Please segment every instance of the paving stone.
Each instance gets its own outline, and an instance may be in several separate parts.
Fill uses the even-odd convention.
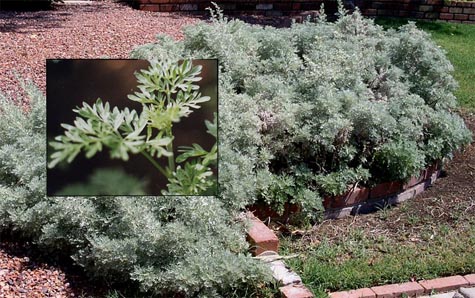
[[[438,294],[428,295],[422,296],[418,296],[418,298],[459,298],[461,297],[457,297],[458,292],[452,291],[451,292]]]
[[[294,272],[288,269],[284,262],[279,260],[278,261],[274,261],[270,263],[271,270],[274,278],[278,281],[283,285],[285,286],[286,285],[300,283],[302,282],[301,278]]]
[[[425,289],[425,293],[430,293],[433,291],[440,292],[444,292],[454,290],[459,288],[463,286],[467,286],[468,282],[465,278],[459,275],[455,275],[457,276],[453,276],[442,278],[438,278],[430,280],[420,281],[419,284]]]
[[[474,285],[475,287],[475,274],[468,274],[470,275],[465,275],[464,277],[469,283],[469,285]]]
[[[451,291],[451,292],[436,294],[428,296],[431,298],[453,298],[457,292],[456,291]]]
[[[315,297],[313,295],[305,286],[301,285],[286,285],[288,286],[280,287],[279,289],[281,293],[282,298],[311,298]]]
[[[460,288],[459,290],[460,294],[461,294],[466,298],[475,298],[475,288]]]

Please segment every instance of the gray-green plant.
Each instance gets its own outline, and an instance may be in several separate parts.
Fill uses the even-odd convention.
[[[233,207],[243,207],[261,199],[282,211],[285,201],[300,204],[311,214],[322,209],[321,196],[343,193],[356,183],[369,185],[390,180],[406,180],[436,161],[450,157],[450,153],[471,141],[471,134],[460,117],[455,113],[456,103],[453,93],[457,85],[452,75],[453,68],[442,49],[412,23],[395,30],[385,30],[362,16],[357,9],[352,15],[340,8],[339,19],[334,22],[327,22],[324,12],[317,19],[279,29],[248,24],[241,21],[227,19],[219,9],[212,11],[212,22],[203,22],[184,28],[184,39],[176,41],[166,36],[159,36],[159,41],[133,49],[132,57],[149,59],[170,56],[177,58],[219,58],[220,76],[219,84],[220,158],[220,196],[223,202]]]
[[[118,285],[141,292],[147,297],[258,297],[262,287],[272,279],[268,269],[250,256],[244,232],[245,226],[234,218],[235,213],[224,208],[222,202],[213,196],[128,197],[46,197],[46,100],[42,92],[32,85],[26,85],[26,92],[29,96],[29,107],[25,110],[12,99],[0,93],[0,233],[15,232],[31,241],[50,255],[68,255],[93,279],[111,286]]]
[[[210,96],[202,96],[196,83],[201,80],[201,65],[193,66],[190,59],[181,62],[165,60],[151,60],[149,68],[135,73],[139,91],[127,96],[129,100],[142,103],[142,111],[138,112],[127,108],[121,110],[116,107],[110,107],[109,103],[103,103],[99,97],[93,105],[83,102],[83,106],[72,110],[78,115],[73,125],[67,124],[60,124],[65,130],[63,135],[58,136],[49,144],[54,149],[48,167],[53,168],[62,161],[72,162],[79,153],[83,152],[87,158],[91,158],[106,147],[109,151],[111,158],[127,161],[130,154],[140,154],[150,161],[157,170],[168,179],[167,190],[163,190],[162,194],[187,195],[196,195],[206,193],[215,193],[209,189],[216,187],[215,178],[211,167],[217,164],[217,147],[216,143],[208,152],[196,143],[189,147],[184,146],[179,149],[180,155],[175,157],[173,143],[174,138],[173,125],[180,122],[184,117],[188,117],[194,110],[199,109],[201,104],[210,100]],[[206,121],[207,130],[213,137],[217,137],[216,118],[213,123]],[[164,167],[156,160],[165,157],[169,163]]]

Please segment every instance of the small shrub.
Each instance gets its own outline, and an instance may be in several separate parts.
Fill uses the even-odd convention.
[[[233,220],[234,213],[225,209],[220,201],[213,197],[68,197],[64,198],[46,197],[46,134],[45,99],[43,94],[32,85],[27,85],[27,92],[30,96],[30,110],[26,112],[0,93],[0,231],[17,231],[51,253],[68,254],[94,278],[108,281],[113,284],[124,282],[131,288],[138,288],[148,296],[163,297],[229,297],[235,293],[259,293],[262,284],[271,280],[268,269],[248,255],[243,225]],[[136,185],[136,181],[129,182]]]
[[[334,23],[327,22],[324,15],[314,22],[306,22],[282,29],[250,25],[238,20],[227,20],[218,8],[210,23],[200,23],[185,28],[183,41],[174,41],[162,35],[157,42],[134,49],[131,57],[150,59],[173,55],[177,57],[218,58],[220,65],[220,94],[219,105],[220,139],[220,171],[221,199],[226,206],[242,207],[260,199],[282,211],[285,203],[293,200],[303,205],[310,216],[323,207],[318,202],[322,194],[341,194],[353,183],[371,184],[395,179],[405,180],[436,160],[448,157],[452,151],[470,142],[472,136],[460,117],[453,112],[456,102],[453,94],[456,84],[451,74],[453,68],[442,50],[430,40],[430,36],[419,30],[411,23],[396,30],[386,31],[369,19],[363,18],[358,11],[350,15],[340,9],[340,18]]]
[[[397,143],[387,143],[380,147],[375,153],[372,169],[374,171],[373,176],[378,177],[378,173],[383,173],[387,172],[391,175],[386,174],[389,179],[394,180],[404,180],[412,176],[417,174],[420,169],[424,167],[424,157],[417,147],[416,142],[407,141]]]

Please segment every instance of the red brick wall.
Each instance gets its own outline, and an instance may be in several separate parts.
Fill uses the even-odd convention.
[[[461,23],[475,23],[475,2],[445,2],[442,0],[386,0],[375,0],[371,1],[359,1],[358,5],[361,9],[364,15],[371,16],[383,16],[408,17],[417,19],[438,20]]]
[[[426,19],[433,20],[437,19],[451,22],[468,23],[475,23],[475,2],[445,2],[442,0],[354,0],[355,5],[359,7],[364,15],[369,16],[384,16],[407,17],[419,19]],[[336,1],[330,0],[232,0],[216,0],[215,2],[227,13],[235,14],[250,13],[255,13],[273,16],[295,14],[304,11],[318,10],[323,2],[326,8],[330,13],[336,11],[337,6]],[[168,12],[175,11],[181,11],[199,13],[205,11],[207,7],[212,7],[211,1],[207,0],[134,0],[138,3],[138,7],[143,10]]]
[[[325,8],[331,11],[336,11],[337,4],[336,1],[330,0],[250,0],[214,0],[227,14],[252,13],[263,14],[272,16],[275,15],[288,15],[304,11],[319,10],[322,3],[325,3]],[[213,7],[210,0],[134,0],[139,3],[139,8],[143,10],[168,12],[173,11],[200,12],[204,12],[209,7]]]

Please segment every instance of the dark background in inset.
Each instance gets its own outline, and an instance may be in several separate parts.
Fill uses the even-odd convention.
[[[66,60],[51,60],[47,61],[47,138],[49,143],[56,136],[64,133],[61,123],[73,124],[77,116],[72,110],[86,102],[91,105],[100,97],[104,103],[108,102],[113,107],[135,109],[139,114],[142,110],[141,104],[128,99],[127,95],[138,91],[135,72],[149,67],[149,62],[145,60],[80,60],[76,59]],[[67,168],[58,166],[47,171],[47,195],[55,195],[62,188],[73,183],[84,183],[94,170],[100,168],[122,168],[125,172],[134,176],[148,181],[147,194],[152,195],[161,195],[161,190],[166,188],[167,180],[148,160],[140,154],[130,154],[129,162],[118,159],[110,159],[108,149],[103,147],[103,151],[88,160],[82,151]],[[202,65],[201,75],[202,80],[197,83],[203,96],[211,96],[210,101],[202,104],[200,109],[196,110],[187,118],[182,118],[182,122],[174,124],[173,131],[175,138],[173,142],[176,158],[178,146],[190,146],[194,143],[200,144],[205,150],[210,150],[216,140],[206,132],[205,120],[213,121],[213,113],[217,112],[217,86],[218,82],[217,65],[217,60],[194,60],[192,65]],[[158,162],[163,166],[167,166],[167,159],[163,156]],[[48,144],[48,157],[52,154],[53,150]]]

